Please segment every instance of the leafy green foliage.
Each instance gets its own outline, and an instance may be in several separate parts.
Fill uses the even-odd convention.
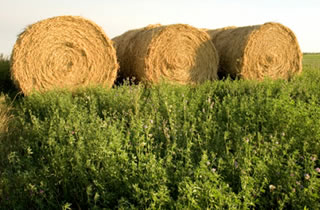
[[[303,74],[288,82],[283,80],[258,82],[241,80],[235,81],[230,80],[209,82],[196,87],[188,86],[176,86],[164,84],[147,88],[141,85],[124,85],[108,90],[101,88],[84,89],[73,93],[65,91],[53,91],[41,95],[37,93],[14,101],[13,119],[9,126],[9,133],[0,142],[0,206],[5,209],[24,209],[28,208],[45,209],[115,209],[249,209],[320,209],[320,85],[320,69],[308,67]]]

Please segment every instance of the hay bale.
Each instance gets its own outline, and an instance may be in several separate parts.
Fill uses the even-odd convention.
[[[228,75],[235,77],[237,76],[246,79],[252,79],[261,80],[266,77],[274,79],[282,78],[287,79],[302,71],[302,54],[296,38],[293,32],[288,28],[278,23],[264,23],[266,24],[253,26],[239,27],[229,27],[213,30],[207,30],[207,32],[210,36],[218,51],[220,62],[218,73],[223,76]]]
[[[116,58],[116,53],[111,41],[100,27],[94,23],[81,17],[69,16],[60,16],[43,20],[27,27],[25,31],[19,35],[13,50],[11,60],[11,75],[16,85],[22,90],[24,94],[29,94],[33,89],[41,92],[57,88],[63,88],[72,90],[79,87],[83,87],[95,85],[101,85],[105,87],[111,87],[116,79],[118,64]]]
[[[139,29],[129,31],[113,39],[116,49],[120,65],[119,75],[120,79],[129,78],[134,78],[138,81],[149,83],[157,83],[163,81],[182,84],[193,84],[200,83],[206,80],[212,80],[217,78],[217,74],[218,58],[216,50],[208,35],[204,32],[197,29],[191,26],[183,24],[178,24],[163,26],[159,25],[152,25]]]

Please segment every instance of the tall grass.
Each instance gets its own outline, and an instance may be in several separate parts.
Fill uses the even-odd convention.
[[[6,104],[5,100],[5,96],[1,94],[0,97],[0,135],[4,135],[7,131],[8,122],[10,117],[9,118],[9,113],[10,109],[8,105]]]
[[[320,85],[320,69],[315,67],[305,66],[304,73],[290,81],[279,80],[258,82],[254,81],[232,80],[209,82],[196,87],[188,86],[177,86],[164,84],[147,88],[141,85],[125,85],[106,90],[101,88],[85,89],[72,93],[61,90],[19,98],[13,102],[14,109],[10,112],[15,116],[8,126],[8,133],[0,142],[0,207],[4,209],[23,209],[27,208],[42,209],[103,209],[275,209],[320,209]]]

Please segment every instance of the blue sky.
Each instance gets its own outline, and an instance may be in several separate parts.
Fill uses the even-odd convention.
[[[185,23],[201,28],[211,28],[211,29],[233,25],[238,26],[253,25],[273,21],[281,23],[287,26],[293,30],[297,37],[301,48],[303,52],[320,52],[320,29],[319,25],[320,15],[320,0],[270,0],[266,1],[252,0],[145,0],[57,0],[53,1],[41,0],[2,0],[0,11],[0,52],[6,55],[10,55],[18,34],[28,25],[43,19],[55,16],[64,15],[80,15],[95,22],[102,27],[110,38],[119,35],[128,30],[156,23],[164,24]]]

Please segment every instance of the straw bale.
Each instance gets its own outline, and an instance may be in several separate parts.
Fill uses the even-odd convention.
[[[81,17],[71,16],[59,16],[40,21],[29,26],[18,37],[13,50],[11,60],[11,76],[17,86],[27,95],[34,90],[42,92],[56,88],[68,89],[72,90],[79,87],[93,86],[98,85],[111,88],[117,75],[118,65],[116,57],[116,53],[111,41],[100,27],[94,23]]]
[[[136,80],[151,84],[157,83],[162,81],[166,81],[171,83],[186,84],[195,84],[203,82],[206,80],[212,80],[217,79],[217,73],[218,59],[217,52],[208,34],[191,26],[183,24],[178,24],[163,26],[158,24],[149,26],[139,29],[131,30],[113,39],[116,49],[120,65],[119,75],[120,79],[129,78],[135,78]]]
[[[242,27],[229,27],[213,30],[207,30],[207,31],[216,47],[220,58],[220,64],[218,74],[224,76],[229,75],[232,77],[240,77],[246,79],[252,79],[261,80],[267,77],[272,79],[276,79],[280,78],[284,79],[288,79],[302,71],[302,54],[296,37],[290,29],[278,23],[269,22],[262,25],[258,25]]]

